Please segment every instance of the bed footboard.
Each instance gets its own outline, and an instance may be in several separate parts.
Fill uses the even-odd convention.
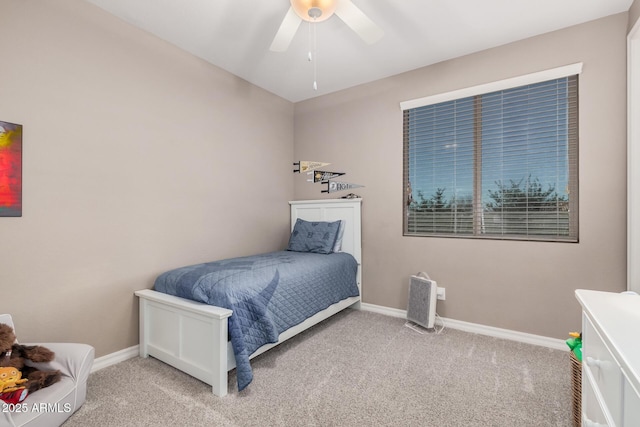
[[[144,358],[150,355],[193,376],[210,385],[214,394],[221,397],[227,395],[228,319],[232,314],[231,310],[204,304],[168,295],[148,289],[134,292],[139,297],[140,313],[140,356]]]

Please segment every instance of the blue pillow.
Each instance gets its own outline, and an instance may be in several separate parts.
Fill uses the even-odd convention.
[[[332,253],[339,231],[340,221],[330,222],[311,222],[300,219],[297,219],[290,237],[287,250],[299,252],[308,252],[326,254]]]
[[[336,241],[334,245],[333,252],[340,252],[342,249],[342,241],[344,236],[344,232],[346,224],[346,221],[342,220],[340,220],[339,230],[337,236]]]

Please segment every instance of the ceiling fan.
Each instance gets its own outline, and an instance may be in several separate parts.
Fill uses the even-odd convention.
[[[290,0],[291,6],[284,18],[278,31],[275,36],[269,50],[279,52],[283,52],[287,50],[302,21],[319,22],[326,20],[335,14],[368,44],[372,44],[378,41],[384,34],[383,30],[379,27],[356,6],[349,0]]]

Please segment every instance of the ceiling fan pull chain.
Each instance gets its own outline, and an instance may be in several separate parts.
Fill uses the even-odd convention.
[[[308,60],[310,63],[313,59],[312,52],[312,45],[311,26],[311,21],[308,21]]]
[[[313,64],[314,70],[314,77],[313,88],[316,92],[317,90],[317,34],[316,21],[316,17],[314,17],[313,44],[314,55],[316,58],[316,62],[315,60]]]

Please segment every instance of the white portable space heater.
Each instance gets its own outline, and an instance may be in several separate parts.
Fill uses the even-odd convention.
[[[412,275],[410,279],[407,315],[407,320],[415,323],[425,328],[431,329],[435,327],[436,306],[437,298],[437,285],[436,281],[430,279],[426,273],[422,272],[416,275]]]

